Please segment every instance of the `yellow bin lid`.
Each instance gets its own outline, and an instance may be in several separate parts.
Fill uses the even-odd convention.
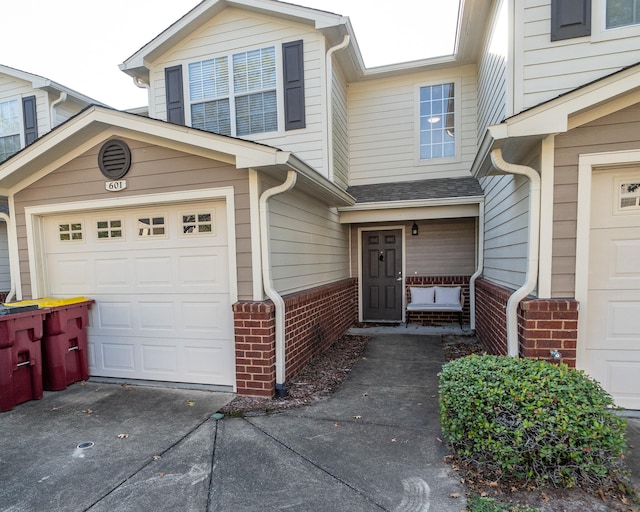
[[[88,299],[82,296],[77,297],[67,298],[55,298],[47,297],[43,298],[19,301],[19,302],[5,303],[2,305],[9,306],[23,306],[36,305],[41,308],[63,306],[87,301]]]

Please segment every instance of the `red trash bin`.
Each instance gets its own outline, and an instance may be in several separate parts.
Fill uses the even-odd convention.
[[[45,310],[36,309],[27,311],[7,314],[0,316],[0,412],[9,411],[16,405],[34,399],[41,399],[43,395],[41,341],[43,334],[43,317],[47,314]]]
[[[83,300],[58,306],[47,307],[44,323],[44,334],[42,342],[43,358],[43,376],[44,390],[55,391],[66,389],[69,384],[89,379],[86,328],[88,321],[88,309],[95,302],[91,300]]]

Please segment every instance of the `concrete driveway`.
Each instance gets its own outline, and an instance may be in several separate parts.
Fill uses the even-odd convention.
[[[443,460],[448,451],[440,440],[440,427],[437,415],[437,374],[443,362],[441,336],[394,333],[374,336],[365,353],[336,395],[309,406],[276,414],[217,420],[211,416],[233,396],[214,392],[94,383],[76,384],[61,392],[47,392],[42,400],[28,402],[0,415],[0,511],[106,511],[323,511],[458,512],[464,508],[464,489]],[[84,443],[94,443],[90,448],[80,448]]]

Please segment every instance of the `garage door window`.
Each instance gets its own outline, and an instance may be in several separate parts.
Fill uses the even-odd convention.
[[[182,217],[183,234],[188,235],[206,234],[211,235],[215,234],[214,229],[213,215],[210,213],[197,213],[183,214]]]
[[[63,242],[74,241],[79,241],[83,240],[83,234],[82,223],[65,223],[63,224],[59,224],[59,240]]]
[[[166,233],[165,218],[164,216],[155,216],[151,217],[144,217],[138,218],[138,236],[143,238],[154,237],[164,237]]]
[[[111,220],[97,221],[97,239],[105,239],[122,238],[123,234],[123,224],[121,218],[116,220]]]
[[[630,183],[626,182],[621,183],[619,187],[619,209],[623,211],[636,210],[640,210],[640,179],[639,181]]]

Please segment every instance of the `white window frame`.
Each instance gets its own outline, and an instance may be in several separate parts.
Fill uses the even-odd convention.
[[[11,97],[0,100],[0,104],[3,103],[7,103],[11,101],[16,101],[18,106],[18,131],[19,141],[20,146],[18,150],[19,151],[25,147],[24,132],[23,110],[21,97]]]
[[[461,97],[462,93],[461,86],[461,79],[459,78],[445,78],[438,80],[416,83],[414,87],[414,112],[413,116],[414,126],[414,143],[415,147],[414,156],[415,165],[440,165],[450,163],[461,162]],[[455,141],[455,152],[453,157],[445,157],[421,159],[420,148],[420,88],[447,84],[449,83],[454,84],[454,115]]]
[[[591,42],[604,41],[629,37],[640,36],[640,23],[626,26],[606,29],[606,6],[607,0],[592,0],[592,19]]]
[[[193,126],[192,122],[191,107],[194,104],[202,103],[202,101],[192,101],[190,95],[189,81],[190,77],[189,72],[189,65],[191,64],[222,57],[226,57],[229,69],[228,84],[229,96],[221,97],[215,99],[229,98],[229,102],[231,127],[231,136],[249,139],[260,138],[265,135],[269,137],[281,135],[284,133],[284,111],[282,67],[282,54],[281,45],[275,44],[261,44],[244,48],[240,51],[236,51],[225,53],[203,56],[190,60],[186,62],[186,73],[183,73],[183,88],[186,100],[185,105],[185,118],[187,126]],[[236,97],[248,95],[246,93],[236,94],[233,85],[233,56],[239,54],[247,53],[252,51],[264,49],[274,47],[276,74],[276,82],[275,86],[276,102],[277,130],[272,131],[253,133],[241,136],[237,135],[236,118],[236,108],[235,101]]]

